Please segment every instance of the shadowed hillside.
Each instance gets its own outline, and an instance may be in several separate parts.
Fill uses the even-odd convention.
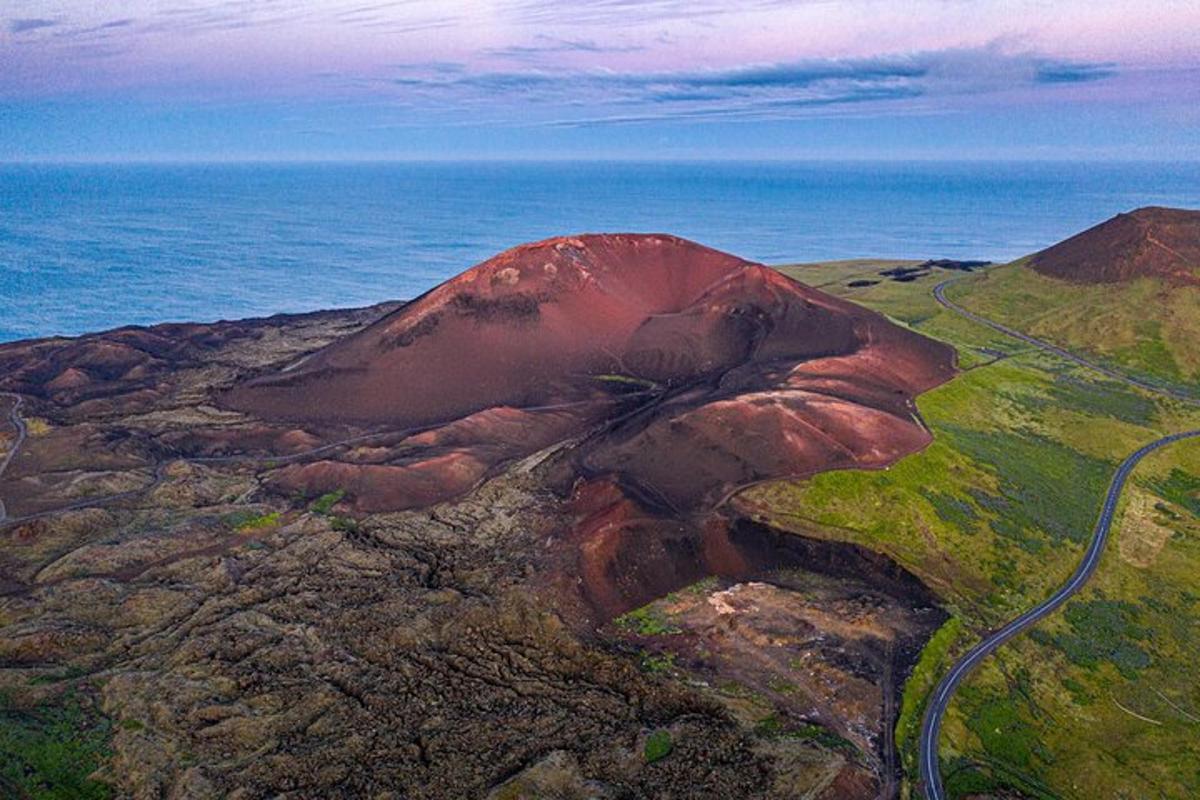
[[[1030,259],[1030,265],[1043,275],[1077,282],[1094,283],[1117,283],[1144,277],[1161,278],[1173,283],[1200,284],[1200,211],[1155,207],[1145,207],[1113,218],[1036,254]]]

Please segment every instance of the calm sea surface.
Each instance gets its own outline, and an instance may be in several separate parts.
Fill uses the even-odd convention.
[[[1200,207],[1200,164],[890,163],[551,164],[547,163],[428,164],[0,166],[0,341],[173,320],[211,320],[355,305],[415,296],[474,263],[514,244],[555,235],[593,231],[649,231],[674,233],[755,260],[774,263],[868,256],[1008,259],[1032,252],[1121,211],[1148,204]]]

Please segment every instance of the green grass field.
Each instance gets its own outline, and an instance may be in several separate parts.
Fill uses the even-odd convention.
[[[1045,598],[1074,568],[1088,539],[1103,495],[1119,461],[1139,446],[1171,431],[1200,427],[1200,412],[1134,389],[1027,347],[940,307],[930,296],[934,284],[955,274],[943,270],[904,284],[878,276],[891,262],[856,261],[782,268],[788,275],[880,311],[901,324],[955,345],[964,371],[957,379],[918,398],[918,408],[936,438],[930,447],[881,472],[828,472],[805,481],[772,483],[750,490],[742,500],[771,523],[802,533],[864,544],[888,554],[933,587],[946,601],[952,621],[932,640],[906,689],[896,740],[907,770],[915,768],[915,737],[926,695],[948,664],[985,631]],[[1188,713],[1200,717],[1197,685],[1180,679],[1200,657],[1199,615],[1186,577],[1200,574],[1189,559],[1196,544],[1200,465],[1184,444],[1147,460],[1128,498],[1145,531],[1125,562],[1114,548],[1084,595],[1031,636],[1020,637],[962,686],[947,720],[942,755],[954,796],[1005,789],[1035,797],[1183,797],[1200,795],[1200,751],[1187,736]],[[1184,710],[1157,725],[1139,720],[1139,703],[1160,692]],[[954,299],[974,309],[972,286],[992,278],[967,277]],[[1155,375],[1149,364],[1132,365]]]
[[[1017,262],[978,275],[949,289],[947,296],[975,312],[1077,352],[1084,353],[1132,373],[1192,389],[1200,394],[1200,288],[1193,286],[1169,286],[1157,280],[1148,278],[1117,285],[1080,285],[1045,277]]]
[[[110,723],[99,712],[91,698],[69,689],[59,695],[31,707],[21,707],[14,703],[7,692],[0,692],[0,796],[36,800],[102,800],[113,795],[108,785],[90,778],[91,773],[100,768],[109,755],[108,740],[111,733]]]

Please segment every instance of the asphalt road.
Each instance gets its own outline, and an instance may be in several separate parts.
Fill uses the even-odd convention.
[[[1139,462],[1148,455],[1170,444],[1200,436],[1200,429],[1165,436],[1138,449],[1123,461],[1112,479],[1085,555],[1068,581],[1047,599],[991,634],[962,657],[941,680],[934,691],[924,717],[919,745],[920,779],[926,800],[945,800],[946,796],[938,763],[938,743],[943,719],[954,692],[963,679],[985,658],[1004,643],[1052,613],[1083,587],[1096,570],[1108,539],[1119,498],[1130,475]],[[967,318],[1044,350],[1048,351],[1119,381],[1194,404],[1200,404],[1200,400],[1180,392],[1118,373],[1060,348],[979,316],[945,299],[944,288],[957,278],[936,285],[933,294],[940,304]]]
[[[921,732],[920,748],[920,775],[927,800],[942,800],[946,797],[938,765],[937,747],[942,721],[954,691],[965,676],[985,658],[1002,644],[1052,613],[1081,588],[1093,574],[1099,563],[1108,539],[1119,497],[1129,476],[1140,461],[1154,451],[1179,441],[1200,436],[1200,430],[1171,434],[1148,444],[1126,458],[1117,471],[1110,485],[1087,552],[1069,580],[1045,601],[1019,616],[986,638],[959,660],[937,686],[928,707]]]

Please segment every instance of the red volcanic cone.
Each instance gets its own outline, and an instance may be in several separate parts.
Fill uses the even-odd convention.
[[[663,235],[589,235],[554,239],[513,248],[463,273],[355,335],[318,352],[291,370],[253,380],[227,393],[227,405],[270,419],[353,423],[420,430],[391,452],[373,453],[368,463],[351,459],[298,466],[280,472],[287,486],[308,491],[347,487],[363,509],[411,507],[456,493],[477,482],[498,464],[603,427],[576,448],[576,467],[585,474],[610,473],[675,507],[711,503],[747,482],[841,466],[882,466],[929,441],[914,414],[911,398],[953,374],[953,350],[888,322],[879,315],[787,279],[775,270],[677,238]]]
[[[1036,271],[1049,276],[1081,283],[1115,283],[1145,277],[1161,278],[1177,284],[1200,284],[1200,211],[1152,207],[1147,207],[1113,218],[1034,255],[1030,263]]]

